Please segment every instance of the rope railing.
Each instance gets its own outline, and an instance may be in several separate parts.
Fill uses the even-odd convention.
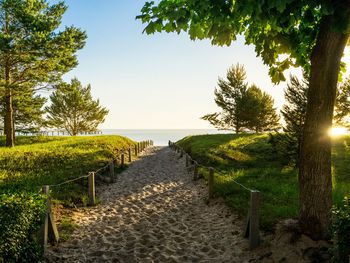
[[[95,180],[96,176],[103,171],[109,170],[109,178],[108,182],[111,183],[115,182],[115,164],[117,159],[120,160],[120,167],[125,167],[125,154],[128,154],[128,160],[130,164],[132,161],[132,151],[130,147],[127,151],[123,150],[120,154],[120,158],[116,157],[111,160],[108,164],[96,170],[85,175],[70,179],[60,183],[48,185],[44,185],[39,192],[47,196],[47,209],[44,223],[41,228],[39,234],[39,238],[45,252],[48,242],[50,242],[54,244],[58,242],[59,238],[54,216],[52,212],[51,205],[50,188],[58,187],[64,185],[83,179],[88,178],[88,189],[89,205],[93,206],[96,204],[95,189]],[[155,145],[151,139],[146,141],[138,142],[134,147],[134,157],[136,157],[145,149],[150,146]],[[101,175],[100,179],[104,178]]]
[[[252,189],[232,179],[232,182],[239,186],[245,190],[250,192],[250,205],[248,211],[247,220],[246,225],[244,231],[244,237],[249,238],[249,243],[250,249],[254,249],[260,244],[259,221],[260,192]],[[185,155],[185,164],[188,172],[193,169],[193,180],[198,180],[201,176],[199,175],[198,168],[205,169],[209,171],[208,182],[208,199],[211,200],[214,195],[215,173],[221,175],[226,176],[226,174],[212,167],[208,167],[200,164],[195,160],[180,146],[173,142],[169,141],[168,146],[177,153],[179,153],[181,158]],[[232,171],[230,173],[232,176]]]

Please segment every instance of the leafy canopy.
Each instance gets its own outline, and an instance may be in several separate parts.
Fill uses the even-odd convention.
[[[350,29],[346,16],[345,9],[346,1],[337,1],[337,5],[325,0],[318,1],[278,0],[272,0],[268,1],[262,0],[231,1],[221,0],[161,0],[156,5],[154,1],[146,2],[137,18],[147,25],[144,31],[148,34],[162,31],[179,33],[183,31],[187,32],[192,40],[199,39],[211,39],[213,45],[230,45],[240,34],[244,34],[247,44],[254,44],[256,52],[270,68],[270,76],[275,83],[285,79],[282,72],[291,66],[301,66],[308,72],[310,65],[310,56],[315,43],[319,25],[322,17],[335,12],[339,14],[332,22],[332,28],[344,32]],[[282,58],[280,54],[287,54],[286,58]]]
[[[76,79],[72,79],[70,84],[66,83],[63,83],[57,86],[57,90],[50,97],[52,104],[45,108],[48,114],[48,125],[59,128],[63,128],[71,135],[76,135],[81,132],[85,132],[96,131],[98,125],[104,122],[105,117],[108,113],[107,109],[100,106],[99,100],[93,100],[91,93],[91,87],[90,85],[83,87],[80,81]]]

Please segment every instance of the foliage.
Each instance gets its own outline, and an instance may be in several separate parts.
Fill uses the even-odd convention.
[[[208,114],[202,117],[202,119],[207,120],[217,128],[224,130],[229,130],[234,129],[236,133],[246,130],[251,130],[257,132],[277,129],[279,121],[279,119],[273,106],[273,99],[267,93],[263,92],[255,85],[250,86],[245,82],[246,78],[246,73],[244,67],[238,64],[236,66],[232,66],[227,72],[227,80],[219,78],[218,85],[219,87],[215,89],[215,103],[223,110],[218,113]]]
[[[29,87],[34,91],[44,88],[49,88],[51,84],[60,81],[61,76],[73,68],[78,64],[76,56],[76,52],[85,45],[86,34],[79,29],[73,26],[67,27],[60,31],[59,28],[61,24],[62,17],[68,7],[62,1],[52,5],[46,0],[0,0],[0,23],[2,26],[0,30],[0,90],[6,101],[5,105],[6,109],[5,125],[8,129],[7,138],[7,146],[13,146],[13,120],[12,99],[18,96],[23,98]]]
[[[46,124],[43,117],[44,111],[43,107],[47,99],[35,93],[32,89],[28,89],[25,93],[25,91],[20,95],[15,96],[13,102],[14,117],[14,121],[15,131],[20,132],[37,132]],[[4,120],[5,115],[5,106],[3,102],[0,106],[1,117],[3,117],[0,122],[5,130],[3,119]],[[5,99],[1,100],[5,102]]]
[[[47,137],[41,136],[37,137],[21,136],[17,136],[16,141],[18,145],[15,149],[4,148],[0,148],[0,192],[4,193],[25,192],[38,192],[43,185],[48,185],[57,184],[73,178],[85,175],[89,172],[94,171],[107,164],[113,157],[117,158],[118,152],[134,146],[134,142],[124,137],[118,136],[88,136],[66,137]],[[87,193],[87,179],[59,187],[52,188],[52,194],[54,198],[59,199],[66,205],[74,205],[82,203]],[[0,145],[4,145],[4,136],[0,140]]]
[[[285,92],[285,99],[287,103],[283,105],[281,112],[285,122],[285,124],[283,127],[283,134],[279,133],[274,135],[271,135],[270,139],[270,143],[272,143],[276,150],[286,162],[286,164],[292,164],[298,166],[302,135],[303,128],[305,121],[306,114],[307,102],[308,85],[307,76],[305,75],[303,80],[299,80],[296,76],[291,76],[290,81],[287,85]]]
[[[266,131],[277,130],[279,127],[279,118],[274,107],[274,102],[271,96],[256,86],[257,85],[253,85],[248,88],[243,100],[245,106],[243,113],[243,117],[246,123],[246,127],[250,130],[254,131],[257,133]]]
[[[349,262],[350,254],[350,201],[346,196],[341,206],[332,208],[332,235],[335,242],[334,247],[334,254],[335,254],[333,258],[334,262],[345,263]]]
[[[348,77],[341,83],[340,84],[338,90],[336,103],[335,105],[335,109],[334,122],[340,125],[345,126],[349,126],[349,122],[350,106],[350,77]]]
[[[207,120],[213,125],[217,128],[227,130],[231,129],[235,129],[236,133],[241,132],[244,127],[244,121],[243,117],[244,109],[244,104],[243,97],[247,90],[246,75],[245,69],[242,65],[238,64],[228,69],[227,73],[226,80],[219,78],[218,83],[218,88],[216,88],[214,93],[215,97],[215,103],[223,110],[220,113],[208,114],[202,117],[202,119]]]
[[[192,40],[210,38],[213,45],[231,45],[232,41],[235,41],[238,35],[244,34],[247,44],[254,44],[256,52],[270,68],[269,74],[275,82],[284,80],[283,71],[292,66],[301,66],[308,71],[310,67],[310,55],[316,43],[316,38],[322,17],[332,14],[340,14],[336,19],[332,20],[332,28],[339,31],[347,31],[348,27],[346,14],[347,6],[346,1],[333,5],[325,1],[302,1],[292,0],[270,1],[227,1],[193,0],[181,1],[163,0],[156,3],[151,1],[144,4],[138,19],[147,24],[144,31],[148,34],[162,31],[179,33],[183,31],[187,32]],[[281,59],[280,54],[288,54],[287,58]]]
[[[96,131],[99,124],[103,123],[106,115],[108,114],[108,110],[100,106],[99,100],[93,100],[91,93],[91,86],[83,87],[80,81],[76,79],[72,79],[70,84],[66,83],[62,83],[56,87],[57,89],[50,97],[51,105],[45,108],[48,114],[48,125],[58,128],[64,128],[69,134],[74,136],[82,132],[87,132]]]
[[[36,236],[46,210],[46,204],[44,198],[38,195],[20,194],[1,194],[0,199],[0,262],[15,262],[39,262],[42,254],[42,249],[36,242]]]
[[[300,80],[295,76],[291,76],[285,92],[285,98],[287,103],[282,108],[281,113],[285,122],[283,129],[284,133],[271,136],[271,142],[281,156],[291,164],[298,166],[303,127],[305,122],[306,114],[308,89],[309,89],[308,75],[304,74],[304,78]],[[341,82],[337,91],[337,96],[335,104],[335,108],[333,124],[345,126],[347,125],[347,118],[350,112],[350,79],[348,79],[342,83]]]
[[[214,191],[215,195],[223,197],[229,206],[233,207],[239,214],[243,218],[245,218],[249,201],[249,192],[239,186],[232,181],[235,180],[250,188],[259,190],[262,194],[261,223],[265,230],[272,230],[275,223],[280,219],[293,218],[297,218],[299,205],[298,184],[298,178],[297,171],[294,167],[285,165],[285,160],[280,158],[269,142],[269,134],[258,135],[252,134],[217,134],[215,135],[209,135],[191,136],[184,138],[178,142],[193,158],[203,165],[216,168],[221,174],[215,173],[215,182]],[[350,136],[338,137],[333,142],[333,150],[332,154],[334,187],[333,192],[334,203],[338,205],[342,202],[343,197],[350,194],[350,179],[348,175],[348,169],[350,157]],[[200,172],[207,175],[207,170],[201,170]]]

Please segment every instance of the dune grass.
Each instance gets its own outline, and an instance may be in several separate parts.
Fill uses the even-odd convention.
[[[237,211],[242,217],[246,216],[249,203],[249,192],[233,182],[234,180],[252,189],[259,190],[262,196],[261,219],[261,223],[264,230],[272,230],[276,222],[281,219],[288,218],[296,218],[299,210],[298,201],[298,188],[297,171],[295,168],[282,165],[281,159],[268,142],[269,135],[265,134],[258,135],[248,134],[234,135],[236,134],[219,134],[215,135],[210,135],[190,136],[183,139],[178,142],[191,156],[201,164],[207,166],[212,166],[221,172],[215,174],[215,180],[214,193],[218,196],[223,197],[227,203]],[[350,136],[334,139],[332,156],[333,162],[334,204],[340,204],[344,196],[350,194],[350,177],[347,173],[350,167]],[[208,173],[206,169],[200,170],[206,177]]]
[[[134,145],[133,141],[127,138],[119,136],[88,136],[66,137],[48,137],[44,136],[32,137],[23,136],[16,138],[16,147],[10,148],[0,147],[0,192],[5,193],[32,192],[38,192],[43,185],[57,184],[67,180],[81,176],[86,174],[90,171],[94,171],[108,163],[112,157],[117,156],[118,151],[126,149]],[[86,180],[51,189],[53,196],[66,204],[83,203],[87,200],[86,193]],[[0,140],[0,145],[5,145],[3,136]]]

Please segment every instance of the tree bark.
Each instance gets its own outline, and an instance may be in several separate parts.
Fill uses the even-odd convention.
[[[331,163],[331,139],[329,133],[332,123],[333,113],[336,95],[337,84],[341,58],[343,54],[346,43],[349,37],[349,33],[335,32],[332,28],[331,17],[325,17],[321,23],[320,28],[315,46],[311,55],[311,69],[306,118],[304,126],[301,147],[299,177],[300,203],[300,209],[299,220],[302,231],[315,240],[326,238],[330,222],[330,212],[332,204],[332,186]],[[350,17],[350,11],[348,10],[348,14]]]
[[[14,147],[14,142],[13,117],[12,97],[12,93],[11,88],[6,87],[6,100],[5,107],[6,105],[5,120],[5,124],[6,130],[5,128],[6,140],[6,146],[9,147]]]

